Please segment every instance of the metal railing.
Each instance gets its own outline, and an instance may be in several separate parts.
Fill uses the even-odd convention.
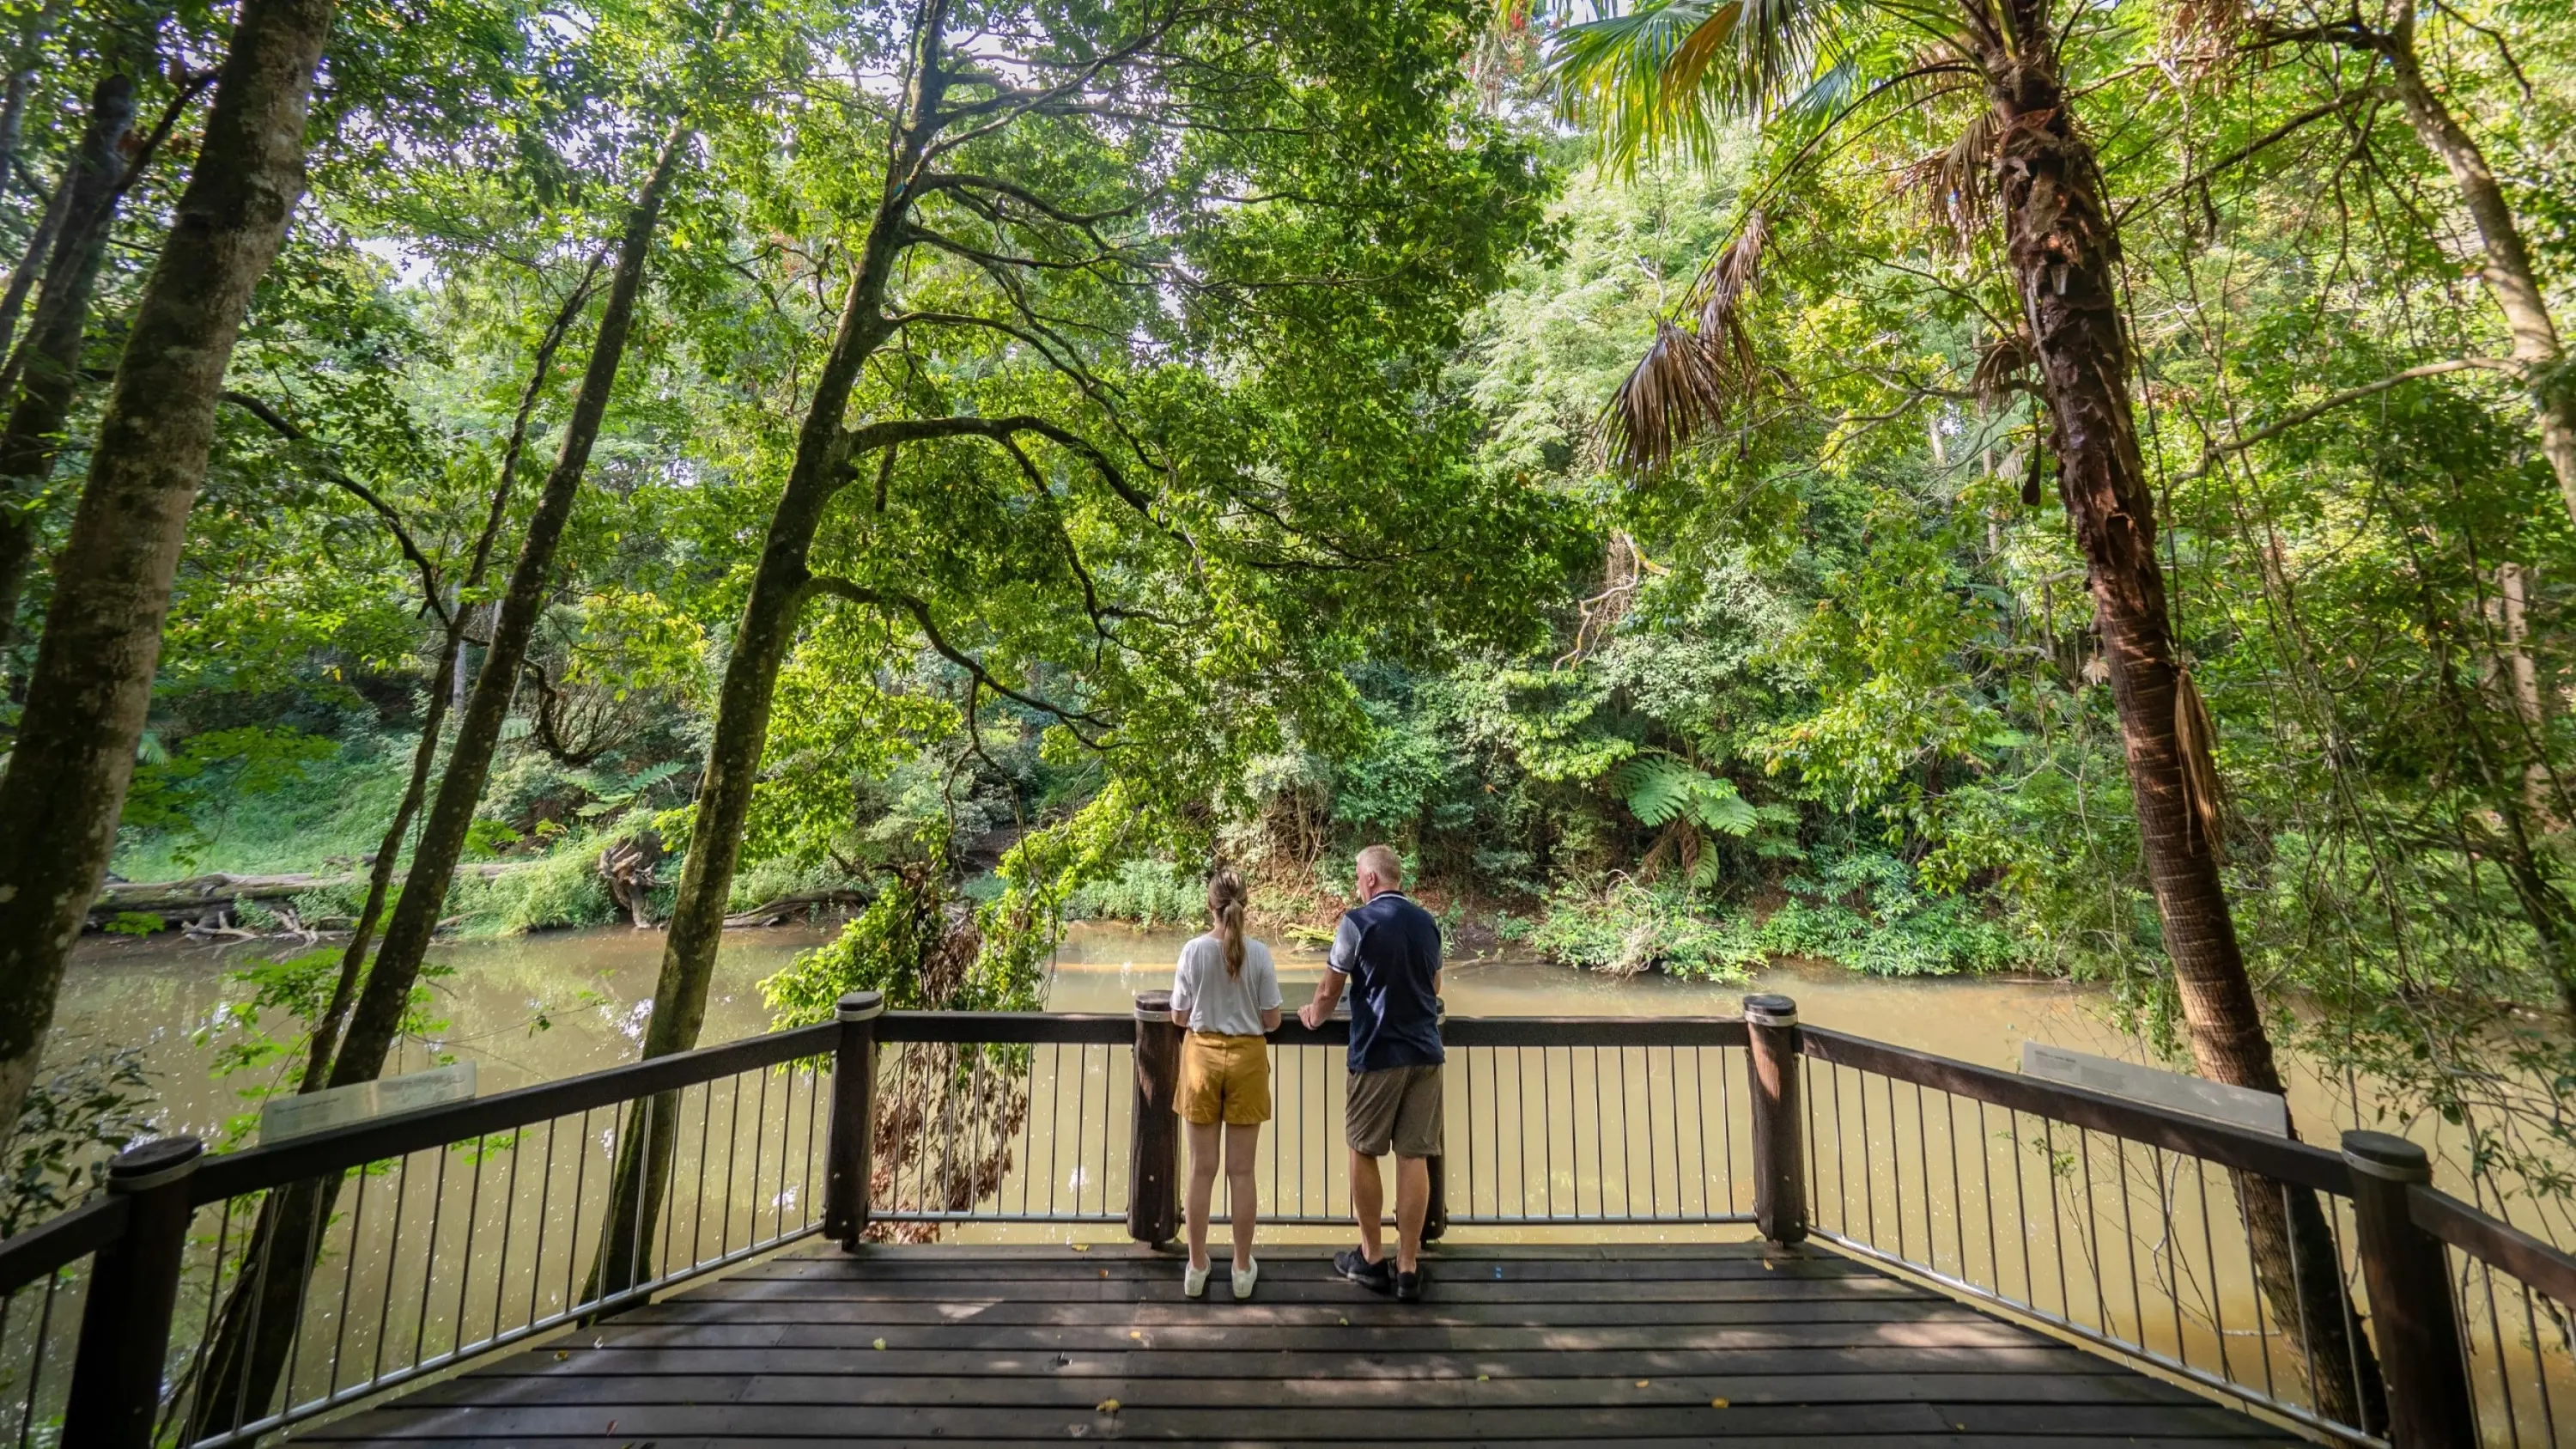
[[[0,1245],[0,1441],[31,1449],[211,1449],[269,1435],[806,1238],[920,1240],[970,1224],[1109,1225],[1154,1244],[1178,1233],[1182,1127],[1171,1111],[1182,1041],[1159,992],[1139,996],[1134,1016],[883,1012],[872,992],[844,999],[840,1020],[211,1158],[183,1137],[128,1150],[99,1199]],[[2097,1093],[1805,1027],[1786,998],[1752,997],[1740,1018],[1451,1019],[1445,1133],[1430,1231],[1749,1224],[1776,1243],[1821,1242],[2282,1420],[2349,1443],[2421,1446],[2556,1444],[2576,1433],[2575,1259],[2433,1189],[2421,1149],[2377,1134],[2348,1134],[2340,1154]],[[1339,1145],[1345,1023],[1274,1035],[1275,1120],[1257,1177],[1266,1222],[1347,1222],[1347,1168]]]

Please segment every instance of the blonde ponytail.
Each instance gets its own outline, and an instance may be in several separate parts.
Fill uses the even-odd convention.
[[[1246,954],[1244,928],[1246,889],[1240,877],[1232,869],[1220,868],[1208,879],[1208,905],[1220,940],[1229,977],[1240,976]]]

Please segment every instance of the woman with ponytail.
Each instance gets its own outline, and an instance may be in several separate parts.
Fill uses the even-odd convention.
[[[1184,1282],[1185,1297],[1202,1298],[1211,1273],[1206,1236],[1221,1141],[1229,1184],[1233,1248],[1231,1290],[1237,1301],[1251,1297],[1259,1271],[1253,1255],[1257,1189],[1254,1171],[1260,1126],[1272,1117],[1266,1035],[1281,1024],[1282,998],[1269,947],[1243,933],[1247,890],[1237,873],[1220,867],[1208,881],[1208,905],[1214,928],[1182,946],[1170,999],[1174,1022],[1186,1028],[1175,1108],[1187,1124],[1191,1161],[1186,1210],[1189,1257]]]

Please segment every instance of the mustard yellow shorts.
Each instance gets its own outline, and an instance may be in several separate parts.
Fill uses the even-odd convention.
[[[1254,1126],[1270,1121],[1272,1115],[1266,1038],[1259,1036],[1222,1035],[1192,1031],[1184,1039],[1175,1109],[1186,1121],[1200,1125]]]

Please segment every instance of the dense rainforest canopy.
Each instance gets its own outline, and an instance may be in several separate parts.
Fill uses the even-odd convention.
[[[1576,968],[1735,978],[1772,956],[1900,975],[2017,971],[2112,982],[2127,1024],[2173,1060],[2259,1086],[2276,1050],[2375,1093],[2355,1115],[2467,1126],[2499,1193],[2576,1189],[2576,794],[2576,385],[2558,338],[2576,303],[2576,16],[2555,0],[2337,8],[2291,3],[1482,6],[1454,2],[598,3],[12,0],[0,29],[0,413],[0,613],[12,748],[0,814],[0,1098],[49,1133],[114,1069],[36,1066],[72,931],[300,932],[242,984],[244,1053],[282,1090],[372,1077],[407,1030],[443,935],[627,921],[669,929],[648,1052],[691,1045],[725,917],[848,912],[846,933],[768,985],[783,1019],[816,1019],[854,983],[915,1003],[1027,1007],[1068,917],[1190,918],[1212,862],[1243,870],[1270,930],[1330,923],[1358,843],[1396,843],[1464,952],[1510,942]],[[205,910],[96,906],[100,885],[225,871],[313,877]]]

